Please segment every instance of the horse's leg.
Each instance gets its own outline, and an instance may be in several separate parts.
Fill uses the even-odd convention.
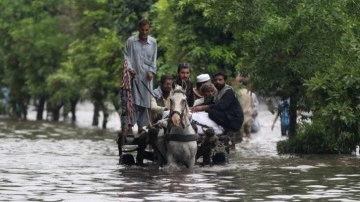
[[[166,167],[169,169],[174,170],[174,169],[176,170],[180,168],[178,167],[176,159],[174,155],[176,152],[178,148],[178,145],[174,144],[173,142],[169,142],[166,146],[167,149],[166,154],[167,163]]]
[[[190,169],[192,169],[194,167],[195,163],[196,160],[195,155],[193,155],[188,166],[186,166]]]
[[[188,156],[185,158],[187,158],[186,162],[187,160],[187,168],[192,169],[194,166],[196,161],[197,153],[197,142],[195,141],[193,142],[188,142],[187,149],[186,148]]]
[[[172,154],[167,154],[167,167],[171,169],[177,168],[177,166],[174,158]]]
[[[188,159],[186,165],[187,168],[192,169],[194,167],[196,159],[196,151],[191,151],[191,150],[190,148],[190,153],[188,154],[190,154]]]

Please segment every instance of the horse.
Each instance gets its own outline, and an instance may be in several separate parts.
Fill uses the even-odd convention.
[[[177,165],[184,165],[188,168],[192,168],[194,165],[196,160],[197,146],[197,135],[191,123],[191,119],[190,110],[186,98],[186,91],[180,86],[175,86],[172,94],[170,98],[170,112],[168,120],[168,125],[165,134],[166,158],[168,167],[177,167]]]

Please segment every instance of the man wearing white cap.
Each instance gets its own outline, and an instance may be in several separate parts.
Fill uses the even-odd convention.
[[[211,82],[211,78],[210,78],[209,74],[201,74],[197,76],[197,81],[196,86],[197,87],[193,88],[194,95],[194,99],[195,101],[200,98],[203,98],[203,94],[200,89],[202,85],[203,84],[209,82]]]

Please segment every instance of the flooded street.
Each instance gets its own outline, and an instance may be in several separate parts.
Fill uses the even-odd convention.
[[[120,129],[119,120],[116,114],[111,114],[109,122],[109,130],[103,130],[91,126],[92,114],[92,105],[84,104],[78,108],[77,115],[78,120],[76,124],[28,121],[24,122],[14,122],[4,118],[0,118],[0,201],[47,201],[51,202],[60,201],[88,202],[93,201],[347,201],[360,201],[360,158],[356,156],[319,155],[297,156],[279,156],[276,151],[276,142],[284,138],[280,134],[280,123],[276,124],[274,131],[270,129],[274,117],[263,105],[260,112],[261,131],[257,134],[253,134],[252,139],[236,145],[236,151],[229,155],[230,164],[225,166],[201,167],[196,166],[194,170],[170,171],[153,167],[126,167],[118,164],[118,154],[116,142],[116,132]],[[30,111],[29,120],[35,120],[35,113]]]

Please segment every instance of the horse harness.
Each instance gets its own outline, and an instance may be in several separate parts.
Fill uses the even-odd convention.
[[[171,129],[173,125],[169,118],[168,122],[166,132],[164,136],[165,140],[168,141],[187,142],[193,141],[197,141],[198,139],[198,134],[182,134],[170,133]],[[181,112],[173,110],[172,109],[169,116],[171,117],[175,114],[178,114],[181,120],[185,117],[184,116],[184,112],[186,108],[187,102],[185,102],[185,106],[183,107]],[[185,126],[183,122],[181,121],[181,124],[182,128],[188,127],[192,125],[190,124],[186,126]],[[176,90],[178,91],[174,91],[174,93],[178,92],[181,93],[185,94],[186,93],[180,90]]]

